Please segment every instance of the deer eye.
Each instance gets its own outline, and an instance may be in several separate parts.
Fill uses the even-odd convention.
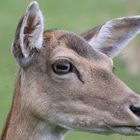
[[[74,65],[70,64],[72,63],[67,60],[61,59],[62,60],[58,60],[53,63],[55,64],[52,64],[52,68],[55,73],[59,75],[67,74],[68,73],[72,72],[73,66]]]

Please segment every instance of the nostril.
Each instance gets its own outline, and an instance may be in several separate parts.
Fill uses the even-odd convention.
[[[140,117],[140,104],[135,104],[130,106],[130,110],[137,116]]]

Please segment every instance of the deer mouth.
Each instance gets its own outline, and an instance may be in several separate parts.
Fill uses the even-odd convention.
[[[101,128],[95,128],[87,131],[90,131],[92,133],[97,133],[105,135],[108,135],[116,133],[123,135],[130,136],[128,135],[133,136],[140,135],[140,125],[138,126],[109,126]]]
[[[97,128],[99,127],[96,128],[86,129],[85,128],[81,129],[81,128],[77,130],[85,131],[93,133],[97,133],[105,135],[108,135],[116,133],[123,135],[129,136],[133,136],[140,135],[140,125],[138,126],[113,126],[101,127]]]
[[[111,127],[110,125],[110,129],[115,133],[117,133],[125,135],[140,135],[140,125],[138,126],[113,126]]]

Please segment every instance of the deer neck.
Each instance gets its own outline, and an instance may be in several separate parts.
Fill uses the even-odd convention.
[[[13,100],[11,108],[9,114],[7,118],[6,124],[1,137],[1,140],[63,140],[64,135],[66,132],[66,130],[58,126],[54,126],[49,124],[38,118],[37,118],[27,111],[21,109],[21,102],[20,83],[20,74],[18,74],[17,80],[15,88]]]

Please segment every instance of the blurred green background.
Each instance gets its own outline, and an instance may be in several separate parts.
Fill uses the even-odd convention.
[[[90,28],[100,24],[110,19],[127,15],[132,13],[130,8],[130,12],[128,7],[132,8],[131,7],[131,3],[136,3],[137,7],[133,11],[133,13],[140,14],[140,1],[138,0],[123,0],[42,0],[38,0],[45,17],[45,23],[46,29],[55,28],[60,28],[79,33],[83,32]],[[16,74],[17,67],[18,67],[16,63],[14,58],[11,53],[11,45],[15,30],[19,19],[24,12],[27,5],[30,1],[28,0],[1,0],[0,5],[0,133],[3,126],[11,103],[13,87]],[[118,140],[116,139],[123,140],[136,140],[140,139],[140,136],[135,137],[129,136],[114,135],[108,136],[78,132],[74,132],[67,135],[66,140],[91,140],[95,139],[102,140]],[[127,73],[125,66],[119,58],[115,58],[115,66],[116,68],[115,73],[136,92],[140,93],[140,76],[135,77]]]

